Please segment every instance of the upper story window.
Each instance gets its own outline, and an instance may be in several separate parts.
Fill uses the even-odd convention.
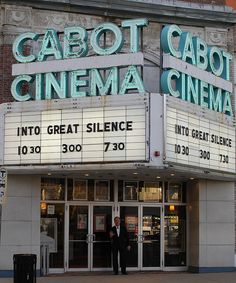
[[[165,187],[165,201],[169,203],[180,203],[184,201],[183,194],[183,184],[180,182],[169,182]]]
[[[65,200],[65,179],[59,178],[42,178],[41,181],[41,199],[42,201],[51,200]]]
[[[162,202],[162,183],[160,182],[144,182],[144,186],[140,189],[139,194],[139,200],[142,201],[149,201]]]

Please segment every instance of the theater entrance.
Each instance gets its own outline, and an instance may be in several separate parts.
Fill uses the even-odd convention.
[[[154,270],[187,270],[186,237],[186,198],[185,189],[182,183],[174,182],[143,183],[135,181],[118,182],[118,191],[113,185],[113,181],[89,181],[90,187],[84,191],[75,192],[73,182],[67,184],[67,192],[64,188],[64,179],[48,179],[42,181],[41,222],[41,247],[46,248],[49,254],[46,258],[50,273],[70,271],[112,271],[111,244],[109,234],[110,229],[113,225],[114,216],[120,216],[122,224],[126,226],[129,234],[131,249],[127,254],[127,271]],[[80,181],[80,187],[87,182]],[[99,190],[98,184],[104,184]],[[45,255],[42,249],[41,256]]]
[[[121,220],[126,226],[129,233],[131,249],[127,256],[127,268],[131,270],[159,270],[161,267],[161,244],[162,226],[161,207],[156,205],[120,205],[120,214]]]
[[[122,223],[126,225],[130,239],[131,251],[127,253],[127,269],[132,270],[157,270],[161,268],[161,228],[162,224],[161,217],[161,207],[150,205],[124,205],[92,204],[84,204],[68,205],[68,247],[67,254],[68,258],[67,263],[67,271],[78,271],[76,270],[87,271],[112,270],[111,247],[109,236],[109,231],[113,223],[113,219],[114,215],[120,215]]]
[[[69,220],[67,229],[68,233],[68,237],[67,264],[67,271],[74,271],[78,270],[85,271],[108,270],[111,269],[111,246],[109,237],[109,233],[112,223],[112,205],[105,204],[86,204],[78,204],[68,205],[68,214],[67,216]]]

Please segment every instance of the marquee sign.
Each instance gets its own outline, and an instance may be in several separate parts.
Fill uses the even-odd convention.
[[[48,29],[39,41],[40,34],[33,32],[27,32],[20,35],[16,38],[13,44],[13,54],[18,63],[12,66],[12,75],[15,76],[11,88],[11,92],[14,99],[18,101],[59,99],[68,98],[75,98],[87,96],[127,94],[130,90],[140,93],[145,93],[143,82],[138,67],[143,65],[143,57],[140,51],[140,30],[148,25],[148,21],[145,19],[134,19],[122,21],[120,27],[113,23],[103,23],[94,28],[90,33],[82,26],[66,27],[61,37],[59,39],[59,33],[53,29]],[[124,36],[127,32],[130,38],[125,42],[129,42],[129,48],[125,50],[126,54],[118,54],[124,46]],[[36,54],[31,47],[30,54],[25,55],[24,50],[26,45],[32,46],[38,44],[39,50]],[[34,85],[35,93],[30,90],[24,93],[22,91],[22,84]],[[108,32],[113,42],[107,42],[102,40],[103,36]],[[121,68],[127,67],[124,75],[119,73]]]
[[[235,173],[235,128],[232,123],[222,123],[222,116],[214,120],[205,118],[192,112],[187,112],[180,109],[187,108],[186,105],[182,103],[182,107],[176,107],[177,104],[175,98],[175,104],[171,102],[170,97],[167,100],[165,122],[166,141],[165,142],[165,154],[166,156],[165,161],[210,170],[217,170],[219,171]],[[200,108],[199,106],[195,106],[196,108]],[[200,113],[200,109],[198,109],[198,113]]]
[[[42,111],[9,113],[5,114],[5,129],[4,152],[3,157],[5,165],[42,164],[90,163],[93,162],[110,162],[143,161],[147,160],[146,139],[146,127],[147,119],[146,104],[135,105],[108,107],[97,107],[77,109],[66,109]]]
[[[161,77],[161,83],[162,91],[180,99],[208,108],[217,112],[220,112],[233,117],[233,114],[230,95],[233,93],[233,87],[230,81],[230,62],[232,59],[232,55],[225,51],[213,46],[208,46],[200,37],[192,36],[190,32],[183,32],[177,25],[168,25],[163,28],[161,35],[161,45],[164,53],[163,60],[163,68],[164,70]]]

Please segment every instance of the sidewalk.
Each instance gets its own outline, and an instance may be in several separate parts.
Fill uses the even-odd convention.
[[[47,277],[43,277],[37,278],[36,282],[39,283],[98,283],[96,282],[105,283],[236,283],[236,272],[222,273],[205,273],[197,274],[173,272],[169,273],[164,273],[160,272],[154,273],[140,273],[142,272],[132,273],[132,272],[127,275],[129,276],[120,275],[116,276],[110,273],[100,274],[91,274],[81,275],[77,273],[76,274],[60,275],[51,275]],[[13,278],[0,278],[0,283],[13,283]]]

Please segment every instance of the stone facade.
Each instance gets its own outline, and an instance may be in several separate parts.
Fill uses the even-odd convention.
[[[142,18],[142,6],[134,1],[123,1],[131,6],[123,14],[122,7],[108,7],[104,5],[104,10],[93,8],[93,13],[89,14],[83,8],[79,13],[79,8],[74,6],[69,9],[60,5],[56,6],[60,1],[55,1],[54,7],[46,10],[41,8],[39,3],[37,7],[28,5],[24,6],[16,5],[1,5],[0,22],[1,33],[0,36],[0,103],[13,101],[10,91],[11,85],[13,78],[11,75],[11,67],[15,60],[12,55],[12,44],[17,35],[26,31],[33,31],[43,34],[47,28],[53,28],[62,33],[65,27],[80,25],[90,29],[100,23],[109,21],[119,23],[124,18],[138,17],[130,11],[133,6],[134,11],[139,10],[138,16]],[[236,194],[236,186],[234,195],[232,184],[227,186],[227,182],[222,184],[226,186],[227,191],[226,195],[221,195],[222,186],[218,186],[216,182],[207,182],[201,181],[189,189],[194,190],[194,194],[190,196],[190,201],[189,205],[195,207],[193,220],[189,224],[197,234],[192,235],[190,242],[192,248],[192,253],[195,253],[193,262],[190,261],[190,265],[201,267],[211,267],[213,259],[215,266],[223,266],[218,258],[214,258],[215,254],[222,254],[226,257],[226,253],[230,252],[230,262],[225,261],[226,266],[232,265],[233,257],[234,256],[233,249],[236,245],[236,241],[233,237],[235,226],[235,219],[232,217],[235,203],[233,201]],[[199,19],[194,17],[195,13],[200,16],[201,10],[194,10],[186,4],[184,13],[186,14],[186,9],[190,11],[191,17],[187,17],[183,20],[182,13],[179,18],[177,13],[181,8],[175,7],[171,10],[166,10],[166,14],[162,16],[161,12],[151,12],[152,5],[156,5],[157,10],[163,11],[163,6],[158,6],[161,2],[163,5],[173,1],[137,1],[143,3],[147,2],[145,8],[150,14],[144,13],[150,20],[149,28],[143,31],[146,68],[153,68],[153,76],[144,78],[149,86],[148,91],[159,92],[159,79],[155,79],[160,75],[160,33],[163,23],[168,22],[178,23],[182,29],[202,38],[206,41],[208,45],[213,45],[230,52],[236,56],[236,20],[232,21],[236,14],[229,13],[229,22],[223,22],[224,18],[227,19],[227,14],[229,10],[224,11],[225,0],[208,0],[194,1],[180,0],[182,1],[201,6],[206,4],[222,6],[220,12],[223,18],[218,21],[218,12],[212,16],[212,11],[210,10],[203,12],[208,13],[209,19],[205,18],[203,23],[198,23]],[[22,221],[28,221],[28,229],[35,232],[34,227],[40,221],[37,217],[28,219],[28,215],[24,215],[25,219],[19,219]],[[236,92],[236,61],[231,67],[231,78],[234,83]],[[12,233],[12,238],[6,237],[2,239],[7,246],[12,244],[15,240]],[[8,219],[5,211],[3,215],[3,220],[15,221],[18,214],[16,210],[15,215],[11,214],[14,219]],[[222,218],[218,220],[214,218],[213,210],[220,209],[220,214]],[[230,230],[225,247],[222,242],[226,230]],[[18,201],[19,196],[15,196],[13,190],[10,194],[10,201]],[[31,243],[31,246],[38,251],[33,238],[28,239]],[[39,178],[33,180],[39,189]],[[214,248],[208,244],[213,238]],[[31,193],[29,187],[26,193],[26,197]],[[235,99],[233,98],[234,111],[236,110]],[[29,177],[25,182],[31,181]],[[204,13],[201,17],[207,17]],[[224,211],[224,207],[227,207],[227,211]],[[16,181],[21,177],[16,177]],[[27,251],[32,252],[31,248]],[[36,196],[39,201],[39,195]],[[120,18],[116,17],[120,14]],[[201,220],[196,222],[196,219]]]
[[[102,22],[109,21],[120,23],[121,20],[117,18],[95,15],[91,15],[79,13],[53,10],[42,10],[34,7],[14,5],[2,5],[0,22],[2,33],[0,36],[0,47],[2,51],[0,57],[1,62],[0,71],[2,75],[0,77],[3,87],[0,92],[0,103],[11,101],[13,100],[9,90],[13,79],[11,75],[11,66],[15,61],[12,55],[11,49],[11,45],[18,34],[31,30],[38,33],[44,33],[47,28],[53,28],[62,33],[65,27],[70,26],[80,25],[90,29]],[[234,50],[232,30],[219,24],[212,27],[210,22],[202,27],[195,26],[191,21],[187,24],[181,25],[181,28],[203,38],[209,45],[214,45],[224,49]],[[158,18],[154,21],[151,17],[150,21],[149,28],[144,30],[143,39],[144,37],[144,48],[146,55],[146,59],[153,64],[160,64],[159,48],[160,44],[159,36],[162,22],[158,22]],[[169,1],[160,1],[163,5]],[[126,14],[126,17],[132,17],[134,16]],[[159,89],[152,89],[152,91],[159,91]],[[38,46],[37,45],[33,47],[37,50]]]
[[[226,4],[226,0],[182,0],[182,1],[194,3],[208,4],[215,5],[220,5],[224,6]]]

